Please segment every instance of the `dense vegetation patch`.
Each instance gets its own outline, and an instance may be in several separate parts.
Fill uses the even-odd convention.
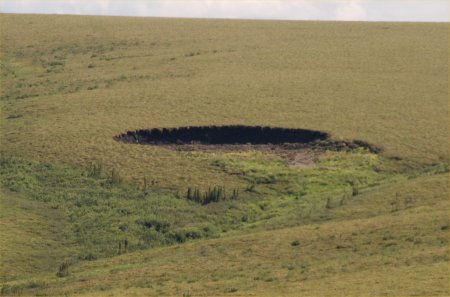
[[[144,184],[123,180],[117,170],[106,171],[100,164],[93,164],[84,170],[27,161],[19,158],[1,157],[2,186],[11,191],[45,204],[66,214],[69,233],[66,238],[74,243],[78,251],[77,259],[90,260],[143,248],[180,243],[193,239],[219,236],[233,230],[254,229],[296,224],[302,221],[318,219],[329,209],[343,205],[362,190],[394,178],[392,174],[383,169],[384,163],[377,155],[363,149],[350,152],[329,152],[321,156],[316,167],[300,170],[289,167],[284,159],[264,159],[260,153],[216,156],[209,166],[228,175],[238,175],[247,185],[243,188],[232,188],[216,185],[205,187],[193,185],[184,189],[164,189],[144,179]]]
[[[70,226],[69,231],[65,236],[77,247],[78,253],[77,258],[84,260],[92,260],[100,257],[117,255],[123,251],[124,242],[129,242],[128,251],[161,245],[176,243],[189,232],[197,233],[199,237],[209,236],[213,227],[208,221],[208,217],[198,218],[205,213],[200,209],[196,210],[191,207],[191,202],[186,199],[178,199],[173,195],[155,187],[149,191],[120,181],[114,171],[110,173],[100,171],[102,166],[91,166],[84,171],[34,162],[30,162],[15,158],[1,158],[1,164],[2,186],[10,191],[15,192],[47,205],[54,209],[61,209],[66,215],[67,222]]]

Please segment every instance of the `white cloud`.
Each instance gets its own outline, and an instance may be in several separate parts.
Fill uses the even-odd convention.
[[[241,0],[237,1],[215,0],[166,0],[162,1],[137,1],[139,15],[145,14],[155,16],[184,17],[232,18],[254,18],[261,19],[265,18],[272,19],[295,19],[320,18],[320,11],[308,0],[285,1],[275,0],[268,0],[264,1],[258,0]],[[129,4],[135,3],[130,0]]]
[[[321,20],[355,20],[386,21],[449,21],[449,7],[448,0],[314,0],[0,0],[0,12],[13,13],[37,13],[106,15],[184,17],[232,18],[261,19]]]
[[[354,21],[363,21],[367,19],[367,13],[361,2],[362,1],[355,1],[357,0],[353,1],[339,2],[338,6],[335,13],[335,17],[337,20]]]

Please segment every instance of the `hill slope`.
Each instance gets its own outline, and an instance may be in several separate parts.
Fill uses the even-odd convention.
[[[207,186],[223,180],[229,183],[240,184],[239,180],[211,169],[207,162],[202,162],[162,149],[118,144],[111,137],[129,130],[157,127],[221,124],[266,125],[324,130],[339,138],[367,140],[384,148],[387,155],[402,157],[420,164],[443,159],[448,163],[448,26],[444,24],[329,22],[285,22],[263,21],[183,20],[140,18],[18,15],[2,15],[3,117],[2,131],[3,149],[24,157],[45,162],[85,166],[94,160],[109,168],[115,168],[126,177],[140,179],[146,176],[170,187],[178,187],[193,184]]]
[[[448,247],[449,205],[448,24],[433,23],[294,22],[23,15],[1,14],[0,164],[1,182],[1,293],[5,295],[142,295],[165,296],[280,295],[449,295]],[[235,124],[309,129],[328,132],[336,143],[347,144],[358,139],[381,148],[381,152],[349,147],[304,148],[243,146],[236,148],[185,148],[132,144],[115,141],[113,137],[131,130],[169,127]]]
[[[70,267],[70,276],[60,279],[53,273],[25,282],[12,283],[7,290],[23,293],[56,295],[73,294],[89,296],[102,296],[107,292],[108,296],[181,296],[188,293],[192,296],[223,296],[227,295],[288,296],[309,295],[315,296],[410,295],[445,296],[449,293],[448,254],[448,213],[449,209],[448,192],[438,192],[434,190],[447,186],[448,174],[417,178],[394,185],[377,188],[363,194],[356,200],[344,206],[329,210],[326,220],[295,227],[231,237],[194,242],[176,246],[131,253],[109,259],[81,263]]]

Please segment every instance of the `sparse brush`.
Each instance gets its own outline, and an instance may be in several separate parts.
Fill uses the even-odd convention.
[[[110,183],[114,185],[120,184],[122,181],[122,179],[119,173],[116,169],[113,168],[111,171],[111,173],[109,179]]]
[[[57,276],[60,277],[65,277],[69,275],[69,263],[67,262],[63,262],[59,267],[59,269],[57,273]]]
[[[87,173],[89,177],[93,177],[97,178],[101,177],[102,173],[102,164],[100,163],[96,163],[94,162],[90,164],[88,168],[88,172]]]
[[[246,187],[245,191],[250,192],[254,192],[255,190],[255,185],[256,187],[255,183],[252,183]]]
[[[200,204],[205,205],[210,203],[214,203],[225,200],[230,199],[237,199],[239,194],[239,189],[233,189],[232,194],[229,196],[226,195],[226,191],[224,187],[220,186],[213,186],[215,187],[210,187],[205,191],[202,194],[200,190],[201,189],[188,187],[186,194],[186,199],[193,201]]]

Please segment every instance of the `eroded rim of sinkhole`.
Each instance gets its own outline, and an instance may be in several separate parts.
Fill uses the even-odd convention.
[[[327,140],[331,137],[328,133],[314,130],[263,126],[225,125],[223,126],[192,126],[172,128],[154,128],[131,131],[115,136],[114,139],[125,143],[130,143],[160,145],[183,145],[190,144],[213,145],[261,145],[300,144],[304,144]]]

